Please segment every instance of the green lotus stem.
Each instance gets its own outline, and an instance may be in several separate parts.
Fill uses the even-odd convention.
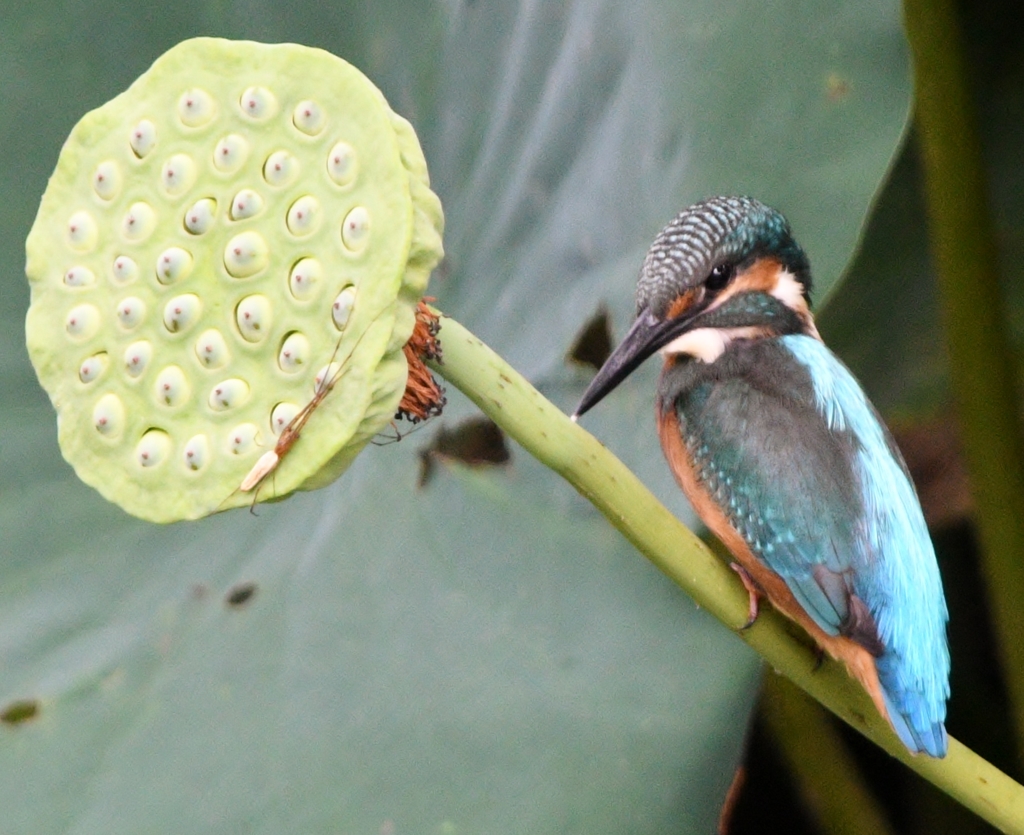
[[[1024,537],[1024,445],[1018,413],[1015,367],[1003,313],[996,242],[988,204],[980,141],[969,89],[955,6],[952,0],[905,0],[904,9],[907,35],[913,52],[916,81],[916,123],[921,150],[932,247],[950,361],[951,380],[976,504],[975,516],[982,546],[983,566],[1003,670],[1010,698],[1019,764],[1024,762],[1024,641],[1019,640],[1024,631],[1024,562],[1020,558]]]
[[[737,575],[666,509],[629,469],[583,428],[575,424],[471,332],[442,314],[443,364],[432,364],[433,369],[472,400],[486,415],[542,463],[559,473],[596,507],[638,549],[694,599],[750,645],[770,664],[827,708],[905,764],[1002,831],[1024,835],[1024,788],[952,737],[947,757],[941,760],[910,754],[875,709],[867,695],[839,664],[827,658],[822,664],[808,637],[775,611],[765,606],[753,627],[742,629],[748,614],[748,596]]]

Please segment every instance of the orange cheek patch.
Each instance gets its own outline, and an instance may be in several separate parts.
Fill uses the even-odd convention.
[[[750,268],[739,274],[732,283],[729,295],[734,295],[745,292],[758,291],[769,293],[775,289],[778,273],[782,268],[781,263],[772,258],[760,258],[752,264]]]
[[[666,320],[673,319],[688,311],[697,301],[701,288],[696,287],[688,290],[679,296],[670,306],[666,315]]]

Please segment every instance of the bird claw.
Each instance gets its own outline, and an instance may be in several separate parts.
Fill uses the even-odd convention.
[[[739,564],[735,562],[731,562],[729,567],[737,573],[749,595],[748,620],[740,627],[740,631],[744,631],[753,626],[757,619],[759,612],[759,603],[762,592],[756,583],[747,571]]]

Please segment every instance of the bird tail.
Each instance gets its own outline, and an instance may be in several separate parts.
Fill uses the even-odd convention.
[[[941,758],[946,755],[948,747],[948,736],[943,722],[945,699],[932,700],[918,689],[908,688],[902,679],[896,658],[889,652],[876,660],[881,689],[890,723],[901,740],[912,753],[925,753],[932,757]]]

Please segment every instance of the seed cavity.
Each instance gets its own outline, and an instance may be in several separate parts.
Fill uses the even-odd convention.
[[[343,221],[341,231],[342,243],[347,250],[354,254],[362,252],[368,243],[370,230],[370,218],[368,210],[364,207],[358,205],[348,213]]]
[[[271,428],[275,436],[279,436],[284,429],[293,421],[300,411],[300,407],[294,403],[286,402],[280,402],[273,407],[271,414]]]
[[[333,361],[318,371],[314,379],[314,395],[322,390],[325,385],[328,385],[339,377],[342,367],[340,363]]]
[[[130,256],[118,256],[114,261],[112,267],[112,275],[115,283],[122,285],[130,283],[138,277],[138,268],[136,263]]]
[[[81,364],[79,368],[79,378],[81,382],[86,384],[91,383],[100,378],[106,370],[109,364],[109,358],[107,352],[99,352],[85,359]]]
[[[72,214],[68,221],[66,237],[68,247],[77,252],[89,252],[95,247],[97,240],[97,223],[90,213],[83,209]]]
[[[132,130],[129,137],[129,144],[135,156],[141,159],[148,155],[156,145],[157,141],[157,133],[156,126],[149,119],[142,119]]]
[[[269,155],[263,166],[263,178],[270,185],[279,187],[290,184],[298,175],[299,167],[297,159],[289,152],[285,150],[278,150]]]
[[[154,210],[147,202],[139,201],[132,204],[122,221],[121,230],[124,237],[129,241],[138,242],[149,236],[155,227],[156,217]]]
[[[243,165],[248,156],[249,150],[249,143],[242,135],[232,133],[227,135],[220,140],[215,147],[213,161],[216,168],[225,173],[234,173]]]
[[[271,304],[268,298],[261,294],[253,294],[242,299],[236,307],[236,321],[240,334],[246,341],[254,343],[262,340],[268,335],[272,312]]]
[[[92,337],[98,329],[101,321],[101,317],[99,311],[94,305],[86,303],[74,307],[68,312],[65,322],[65,330],[71,338],[80,341],[84,341]]]
[[[189,400],[190,388],[187,378],[181,368],[175,365],[170,365],[161,370],[156,379],[153,392],[155,401],[165,406],[172,407],[181,406]]]
[[[151,468],[159,465],[168,458],[172,448],[172,443],[170,437],[165,431],[158,429],[150,429],[145,432],[135,448],[135,460],[142,468]]]
[[[254,275],[262,270],[267,266],[269,259],[269,249],[263,237],[255,231],[246,231],[232,238],[225,247],[224,256],[224,264],[228,273],[235,278],[246,278]]]
[[[304,195],[296,200],[290,207],[287,213],[286,222],[289,230],[298,237],[305,237],[316,231],[320,224],[322,214],[319,201],[311,195]]]
[[[133,296],[123,298],[118,304],[116,314],[119,322],[123,329],[129,330],[138,326],[145,316],[146,310],[145,302],[140,298]]]
[[[209,442],[207,438],[204,434],[197,434],[189,439],[184,446],[182,452],[183,461],[187,470],[194,471],[199,471],[204,467],[209,459]]]
[[[289,289],[292,296],[298,300],[307,300],[313,297],[323,277],[323,266],[317,258],[311,257],[304,257],[294,264],[289,275]]]
[[[177,282],[185,278],[191,273],[193,262],[192,254],[180,247],[170,247],[162,252],[157,259],[156,268],[157,280],[164,285],[169,285]]]
[[[232,220],[243,220],[254,216],[258,214],[262,211],[264,204],[263,199],[258,193],[251,189],[243,189],[235,195],[232,201],[229,213]]]
[[[201,302],[198,296],[194,294],[184,294],[175,297],[168,301],[164,308],[163,321],[166,329],[171,333],[177,333],[186,330],[194,324],[201,311]]]
[[[321,132],[325,123],[325,118],[322,108],[315,102],[311,100],[302,100],[295,108],[291,119],[296,128],[306,135],[315,136]]]
[[[171,196],[179,196],[189,189],[195,180],[196,167],[191,157],[183,153],[174,154],[164,165],[161,174],[161,183],[165,193]]]
[[[338,142],[331,149],[327,158],[327,168],[329,176],[338,186],[345,187],[350,185],[355,179],[357,172],[357,162],[354,148],[346,142]]]
[[[119,437],[123,431],[125,423],[125,411],[123,403],[119,397],[111,392],[100,397],[94,406],[92,414],[92,422],[95,429],[100,435],[112,439]]]
[[[350,285],[342,290],[336,297],[332,306],[332,319],[336,327],[339,331],[344,330],[349,320],[355,301],[356,291],[354,286]]]
[[[132,378],[139,378],[144,373],[152,358],[153,350],[149,340],[140,340],[130,344],[124,351],[124,365],[126,373]]]
[[[216,114],[216,108],[213,100],[207,92],[199,88],[192,88],[184,92],[178,100],[178,117],[184,125],[190,127],[200,127],[210,122]]]
[[[221,412],[236,408],[242,405],[247,401],[250,390],[248,384],[240,378],[229,378],[219,383],[212,388],[208,398],[209,406],[215,411]]]
[[[275,114],[277,106],[276,99],[270,91],[264,87],[258,86],[253,86],[246,89],[242,94],[239,104],[243,114],[256,121],[263,121]]]
[[[308,339],[303,333],[296,331],[288,334],[284,339],[278,354],[278,364],[280,369],[287,373],[295,373],[303,369],[310,359],[310,344]]]
[[[247,422],[240,424],[232,429],[228,435],[228,446],[231,453],[235,455],[243,455],[250,452],[256,448],[259,435],[259,429],[255,424]]]
[[[115,198],[120,192],[122,181],[121,172],[116,162],[112,160],[107,160],[98,164],[93,175],[92,182],[94,191],[102,200],[109,201]]]
[[[202,198],[192,205],[185,214],[184,221],[184,227],[191,235],[200,235],[206,232],[214,223],[217,205],[216,200],[212,198]]]
[[[83,287],[95,284],[95,274],[88,267],[77,265],[70,268],[64,275],[63,281],[66,286],[71,287]]]
[[[200,363],[207,369],[217,369],[225,366],[230,360],[230,354],[225,339],[217,329],[208,329],[201,334],[195,343],[195,353]]]

